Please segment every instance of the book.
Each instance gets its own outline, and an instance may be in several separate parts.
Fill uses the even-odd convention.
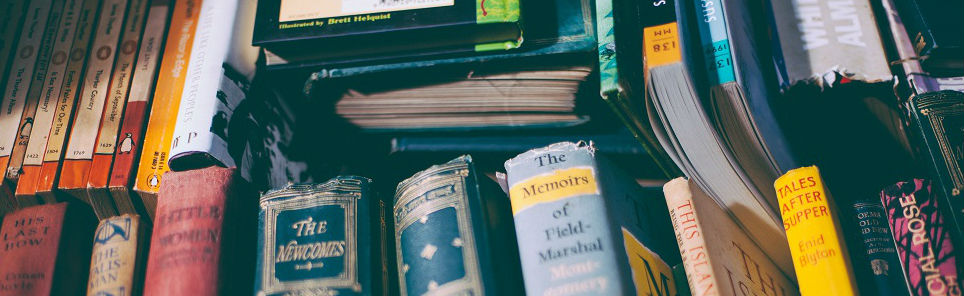
[[[153,218],[157,202],[157,194],[162,176],[168,170],[167,163],[174,123],[177,117],[177,112],[180,102],[180,95],[183,90],[192,47],[203,1],[199,0],[176,0],[171,15],[170,24],[167,30],[170,34],[165,43],[161,58],[161,62],[154,88],[151,110],[145,131],[140,154],[137,158],[135,176],[133,186],[137,199],[135,203],[143,205],[146,216]]]
[[[83,295],[88,273],[89,259],[96,220],[89,209],[85,209],[74,204],[58,203],[24,208],[5,216],[0,233],[2,244],[0,248],[0,272],[4,275],[0,282],[0,295]]]
[[[800,291],[797,286],[793,277],[793,266],[781,266],[766,255],[715,201],[703,192],[696,183],[684,178],[676,178],[663,186],[677,242],[689,283],[689,289],[693,295],[741,295],[750,291],[760,292],[765,295],[799,295]]]
[[[46,35],[45,30],[52,14],[54,21],[52,26],[56,26],[64,3],[56,0],[31,1],[27,6],[27,12],[24,16],[24,24],[17,43],[18,47],[14,54],[6,76],[6,85],[0,98],[0,105],[5,106],[0,113],[0,153],[0,195],[0,212],[9,212],[17,208],[17,204],[13,194],[13,185],[7,181],[6,174],[16,137],[21,129],[20,125],[28,89],[35,76],[36,66],[42,41]]]
[[[256,192],[251,190],[234,169],[212,167],[182,172],[168,172],[165,177],[171,180],[162,186],[151,238],[151,243],[146,266],[143,295],[232,295],[247,294],[252,291],[254,260],[254,223]]]
[[[859,273],[870,274],[875,288],[875,295],[909,295],[907,283],[900,268],[901,264],[897,252],[892,234],[890,230],[887,216],[885,210],[881,204],[870,200],[863,200],[852,203],[852,211],[847,214],[853,214],[855,219],[851,219],[852,227],[859,229],[861,245],[859,252],[863,253],[864,261],[858,261],[864,266],[854,266],[854,270]]]
[[[466,155],[417,173],[398,184],[394,199],[395,245],[401,295],[423,295],[427,293],[447,293],[481,295],[510,295],[523,293],[522,278],[511,218],[503,213],[511,212],[508,200],[496,183],[478,174],[470,156]]]
[[[138,215],[125,214],[112,217],[100,221],[95,232],[90,264],[90,275],[87,286],[87,295],[140,295],[144,282],[144,271],[150,234],[149,226],[143,222]]]
[[[15,191],[18,202],[22,205],[34,205],[39,204],[39,199],[35,196],[36,190],[36,170],[30,170],[26,166],[39,166],[42,159],[56,107],[68,63],[72,62],[70,55],[78,31],[89,32],[91,14],[97,9],[98,1],[66,1],[65,12],[59,28],[52,42],[53,49],[50,62],[42,87],[38,87],[38,101],[32,117],[26,116],[28,112],[24,113],[24,120],[30,118],[32,125],[29,130],[22,130],[15,145],[12,158],[8,168],[8,173],[17,176],[17,187]],[[23,157],[18,160],[17,155]],[[20,188],[22,182],[24,188]]]
[[[101,8],[101,12],[94,31],[95,36],[91,45],[93,49],[87,59],[88,63],[83,80],[83,86],[76,103],[76,109],[61,166],[57,189],[64,194],[65,198],[82,201],[91,205],[98,217],[108,217],[117,213],[112,204],[92,203],[86,191],[92,160],[101,119],[109,93],[109,88],[117,56],[125,19],[129,5],[127,0],[105,0]]]
[[[505,162],[507,182],[518,243],[526,293],[533,295],[560,293],[627,294],[675,295],[676,289],[670,266],[680,262],[671,240],[662,239],[671,236],[665,212],[655,206],[663,203],[661,198],[644,195],[638,184],[620,172],[595,151],[593,144],[562,142],[525,152]]]
[[[259,3],[257,20],[252,44],[265,47],[265,54],[269,64],[285,63],[290,61],[305,62],[323,61],[327,62],[358,58],[384,59],[383,55],[394,56],[424,55],[428,53],[453,53],[511,49],[519,46],[523,37],[520,13],[520,0],[503,0],[480,2],[469,0],[434,0],[414,3],[350,2],[316,3],[311,1],[276,1]],[[308,48],[328,48],[324,51],[305,50]]]
[[[919,61],[928,72],[942,76],[959,76],[964,75],[964,39],[956,33],[959,28],[964,27],[964,21],[951,12],[964,10],[964,2],[956,1],[940,2],[921,0],[895,0],[897,10],[904,21],[906,32],[912,39],[913,48],[917,55],[923,58]]]
[[[101,219],[117,215],[117,210],[107,188],[114,153],[117,147],[118,135],[124,109],[128,99],[136,64],[137,52],[147,17],[150,0],[129,0],[127,13],[125,17],[122,35],[117,48],[118,51],[102,115],[100,119],[99,129],[90,162],[90,166],[85,186],[87,198],[95,209]]]
[[[961,267],[956,258],[960,250],[946,227],[947,223],[940,209],[941,200],[931,181],[923,179],[913,179],[906,181],[902,181],[883,189],[879,194],[886,213],[886,217],[893,235],[904,274],[912,295],[955,295],[961,293]]]
[[[6,85],[6,80],[8,67],[13,58],[12,55],[17,44],[18,36],[24,21],[25,11],[27,6],[25,2],[14,0],[7,0],[0,3],[1,11],[0,18],[8,21],[0,23],[0,92],[3,91]]]
[[[161,50],[164,46],[171,12],[174,1],[170,0],[151,0],[146,22],[140,42],[131,83],[114,153],[108,184],[110,195],[119,213],[146,213],[142,204],[136,203],[137,199],[132,196],[133,178],[136,173],[136,158],[140,153],[143,144],[144,132],[156,80],[159,74],[158,70],[161,58]]]
[[[320,184],[294,184],[262,194],[260,205],[255,295],[325,294],[354,295],[388,295],[386,221],[384,214],[384,203],[376,198],[369,179],[356,176],[339,176]]]
[[[778,179],[774,184],[780,203],[781,214],[792,259],[801,295],[853,295],[858,293],[852,266],[844,239],[841,235],[842,231],[837,209],[816,166],[809,166],[789,171]]]

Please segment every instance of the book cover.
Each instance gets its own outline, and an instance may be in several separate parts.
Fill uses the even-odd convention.
[[[170,0],[152,0],[150,6],[143,34],[139,46],[137,60],[122,121],[114,154],[108,185],[111,196],[119,213],[146,213],[141,203],[132,196],[133,178],[136,173],[136,159],[142,149],[145,127],[157,77],[163,48],[174,1]]]
[[[0,275],[0,295],[84,295],[88,271],[91,247],[96,220],[91,212],[77,205],[65,203],[52,204],[27,207],[5,216],[0,231]]]
[[[852,266],[844,239],[841,235],[842,231],[838,214],[816,166],[811,166],[790,170],[773,183],[779,199],[780,211],[790,250],[801,295],[854,295],[858,293]]]
[[[27,6],[27,11],[24,17],[24,24],[17,43],[18,47],[13,54],[13,59],[10,63],[9,70],[6,75],[6,85],[0,98],[0,105],[4,106],[0,111],[0,211],[8,212],[18,207],[13,195],[13,184],[8,183],[5,176],[16,137],[21,129],[20,124],[29,86],[34,78],[35,68],[45,30],[48,25],[48,18],[52,15],[59,20],[60,12],[65,2],[56,0],[31,1]]]
[[[324,183],[314,184],[295,184],[263,194],[260,204],[255,295],[388,295],[386,227],[383,202],[377,200],[371,188],[371,180],[356,176],[338,176]]]
[[[150,4],[150,0],[129,0],[127,13],[125,18],[113,71],[103,112],[100,120],[99,129],[90,162],[90,167],[85,187],[88,198],[101,219],[117,215],[116,208],[107,188],[113,157],[118,140],[118,132],[129,93],[136,64],[137,52],[142,35]]]
[[[251,190],[234,169],[211,167],[203,169],[181,172],[168,172],[165,177],[170,181],[164,183],[160,190],[145,274],[144,295],[232,295],[249,294],[252,290],[254,263],[254,220],[257,192]]]
[[[901,265],[895,246],[894,238],[890,230],[887,216],[885,210],[881,204],[873,201],[861,200],[852,203],[852,213],[855,217],[849,222],[854,222],[852,226],[859,230],[862,249],[858,250],[863,254],[864,260],[859,262],[864,266],[854,266],[854,270],[858,272],[872,275],[876,295],[909,295],[907,283],[901,271]]]
[[[95,36],[91,47],[97,49],[91,51],[87,59],[88,63],[77,105],[63,158],[57,187],[67,197],[91,204],[99,217],[108,217],[116,212],[112,205],[108,206],[92,204],[86,192],[86,188],[97,135],[107,98],[112,75],[124,26],[124,19],[128,6],[128,0],[106,0],[102,5],[100,16],[94,31]]]
[[[137,158],[133,190],[137,192],[138,202],[143,205],[148,216],[153,218],[157,202],[157,194],[162,176],[169,169],[167,164],[172,135],[182,92],[184,88],[189,59],[202,3],[202,0],[176,0],[171,15],[170,25],[167,30],[170,34],[165,44],[154,90],[150,115],[144,135],[141,153]]]
[[[511,211],[507,198],[497,185],[484,176],[479,176],[470,156],[465,155],[443,164],[433,166],[412,176],[398,184],[394,204],[395,238],[401,295],[423,295],[427,293],[486,295],[510,295],[523,293],[521,268],[517,260],[516,243],[510,216],[500,214],[498,210]]]
[[[0,3],[0,19],[7,20],[0,23],[0,91],[1,93],[6,85],[6,81],[8,67],[13,59],[12,55],[17,45],[17,41],[21,27],[24,21],[26,2],[15,0],[7,0]]]
[[[953,12],[964,10],[964,2],[958,1],[906,0],[900,0],[895,3],[900,16],[904,21],[906,32],[911,38],[917,56],[923,57],[920,61],[923,67],[929,72],[943,76],[959,76],[964,75],[964,39],[959,33],[960,28],[964,27],[964,20]]]
[[[126,214],[101,220],[96,229],[90,263],[90,275],[87,286],[87,295],[140,295],[144,282],[143,274],[148,247],[149,228],[138,215]]]
[[[959,252],[947,227],[947,222],[940,208],[942,202],[933,187],[931,181],[922,179],[914,179],[907,181],[902,181],[882,189],[880,195],[893,236],[906,279],[912,295],[961,295],[961,265],[955,258]]]
[[[676,178],[663,186],[673,226],[689,285],[689,289],[693,295],[743,295],[751,291],[758,292],[764,295],[799,295],[800,292],[793,277],[793,266],[781,266],[764,253],[718,204],[693,182],[684,178]]]
[[[55,191],[64,149],[67,143],[66,138],[69,133],[76,104],[82,85],[84,72],[87,68],[87,61],[88,55],[91,50],[90,45],[95,35],[94,30],[100,15],[102,1],[93,0],[88,14],[80,16],[69,58],[70,58],[57,94],[52,122],[48,130],[46,143],[38,143],[32,147],[28,142],[28,154],[37,152],[41,154],[41,160],[30,158],[25,159],[24,171],[18,184],[18,188],[25,197],[34,193],[48,203],[53,203],[58,200]],[[37,147],[42,145],[46,147]]]
[[[671,240],[660,239],[671,236],[666,212],[652,205],[663,203],[661,198],[645,195],[636,183],[605,161],[591,144],[563,142],[531,150],[505,162],[511,204],[515,225],[526,293],[533,295],[562,293],[675,295],[676,289],[670,266],[679,262]]]

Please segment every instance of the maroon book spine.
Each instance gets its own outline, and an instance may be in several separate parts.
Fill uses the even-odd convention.
[[[961,295],[961,280],[955,247],[938,203],[940,199],[932,189],[932,182],[928,180],[913,179],[909,181],[897,183],[882,190],[880,194],[896,244],[896,248],[912,295]]]
[[[249,201],[253,204],[257,197],[250,191],[233,169],[213,167],[196,170],[166,173],[159,193],[153,232],[145,276],[144,295],[194,295],[198,296],[226,294],[248,287],[245,293],[250,293],[254,261],[253,247],[256,243],[252,239],[245,241],[240,240],[239,233],[248,232],[253,233],[256,226],[243,222],[233,223],[240,218],[256,220],[256,208],[252,206],[251,211],[235,208],[239,201]]]
[[[4,217],[0,233],[1,244],[0,249],[0,295],[83,295],[85,291],[95,219],[89,208],[83,208],[65,203],[58,203],[30,207],[19,210]]]

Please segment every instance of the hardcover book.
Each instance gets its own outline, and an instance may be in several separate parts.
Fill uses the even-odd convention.
[[[150,234],[149,228],[138,215],[125,214],[101,220],[95,232],[93,247],[90,264],[90,275],[86,291],[88,296],[111,295],[140,295],[144,282],[144,270]]]
[[[99,129],[90,162],[90,167],[85,186],[87,197],[101,219],[117,215],[117,210],[107,188],[108,181],[118,138],[117,134],[128,98],[137,56],[137,51],[147,17],[150,0],[129,0],[128,6],[113,72],[103,112],[100,120]]]
[[[184,172],[168,172],[165,177],[170,180],[161,187],[146,268],[143,295],[195,295],[204,296],[249,294],[252,288],[254,263],[254,226],[255,205],[257,193],[249,188],[234,169],[211,167]]]
[[[143,35],[140,41],[136,62],[117,142],[115,147],[108,185],[111,197],[119,213],[146,213],[142,205],[132,196],[133,178],[136,173],[135,161],[140,152],[143,145],[144,131],[153,94],[161,58],[161,48],[164,47],[173,0],[151,0]]]
[[[811,166],[791,170],[779,178],[774,184],[779,200],[783,224],[792,257],[801,295],[856,295],[858,291],[848,251],[842,233],[837,211],[816,166]]]
[[[399,183],[396,191],[394,208],[395,238],[401,295],[423,295],[429,293],[485,295],[517,295],[523,292],[521,270],[511,218],[502,214],[511,211],[508,200],[497,184],[477,173],[471,157],[466,155],[444,164],[433,166]]]
[[[96,221],[91,211],[74,204],[59,203],[27,207],[5,216],[0,233],[2,244],[0,248],[0,274],[4,274],[0,281],[0,295],[16,295],[20,296],[37,295],[84,295],[94,228]]]
[[[384,214],[384,203],[378,200],[371,189],[371,182],[368,178],[353,176],[338,176],[324,183],[316,184],[294,184],[262,195],[260,205],[255,295],[388,295],[386,225]]]
[[[922,179],[914,179],[907,181],[902,181],[883,189],[880,193],[881,202],[883,203],[906,279],[912,295],[961,295],[961,264],[956,260],[960,245],[956,244],[947,228],[947,223],[940,209],[942,201],[938,198],[939,193],[933,190],[931,181]]]
[[[79,64],[83,64],[84,55],[73,55],[75,48],[79,52],[85,52],[90,36],[92,21],[95,17],[100,3],[96,0],[84,0],[82,1],[68,1],[65,8],[64,21],[61,22],[61,29],[57,32],[51,63],[48,69],[37,107],[29,134],[29,138],[18,142],[18,146],[14,149],[21,148],[21,142],[25,142],[22,147],[24,156],[21,167],[15,171],[19,176],[16,191],[17,201],[24,205],[36,204],[40,201],[36,196],[40,166],[42,163],[51,129],[54,120],[65,79],[70,71],[75,71],[80,68]]]
[[[921,57],[921,64],[928,72],[944,76],[959,76],[964,75],[964,38],[959,33],[961,28],[964,28],[964,20],[957,12],[964,11],[964,2],[958,1],[908,0],[898,0],[896,8],[904,22],[907,33],[912,39],[917,56]]]
[[[671,236],[665,210],[656,206],[662,204],[662,198],[644,195],[639,185],[619,171],[598,154],[592,144],[561,142],[526,152],[505,162],[507,181],[518,242],[526,293],[532,295],[579,292],[585,294],[615,295],[626,294],[676,295],[676,288],[670,266],[680,262],[671,240],[664,239]]]
[[[909,295],[907,283],[901,271],[901,265],[895,246],[894,238],[890,230],[887,216],[884,207],[879,203],[867,200],[863,200],[852,203],[852,213],[855,219],[850,220],[859,231],[862,248],[858,250],[863,254],[863,261],[858,261],[864,266],[854,266],[854,270],[861,273],[872,275],[876,295]]]
[[[472,0],[435,0],[415,2],[381,2],[333,1],[279,0],[259,2],[257,21],[255,25],[253,44],[264,48],[269,63],[310,62],[335,62],[361,58],[385,59],[385,55],[394,57],[417,56],[432,53],[448,53],[511,49],[518,47],[522,40],[522,32],[519,0],[502,0],[479,2]],[[310,50],[310,48],[327,48],[325,51]]]

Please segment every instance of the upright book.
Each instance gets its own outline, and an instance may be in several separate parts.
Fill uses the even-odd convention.
[[[901,18],[906,26],[907,33],[911,38],[916,54],[921,57],[921,64],[929,72],[943,76],[964,76],[964,37],[957,33],[964,27],[964,18],[959,17],[958,12],[964,10],[964,2],[960,1],[899,0],[895,2]]]
[[[262,194],[260,205],[256,275],[255,276],[255,295],[290,295],[313,294],[346,295],[388,295],[386,224],[384,213],[384,203],[376,198],[369,179],[356,176],[338,176],[324,183],[316,184],[296,184]]]
[[[888,218],[882,205],[874,200],[864,199],[851,204],[853,210],[846,213],[853,215],[853,219],[849,219],[852,228],[856,228],[860,234],[860,248],[855,248],[854,253],[862,253],[863,260],[851,260],[855,263],[854,270],[858,276],[858,280],[868,280],[868,276],[860,279],[859,274],[870,274],[869,280],[873,280],[876,295],[891,295],[896,296],[909,295],[909,290],[904,276],[900,268],[901,264],[895,246],[895,242],[889,227]]]
[[[105,295],[140,295],[144,282],[143,274],[146,262],[150,233],[148,225],[137,215],[126,214],[101,220],[96,229],[90,263],[90,275],[86,290],[88,296]]]
[[[663,203],[661,198],[644,194],[637,183],[620,172],[597,153],[591,144],[562,142],[526,152],[505,162],[507,181],[518,242],[526,293],[533,295],[573,293],[611,295],[626,294],[675,295],[677,291],[670,266],[680,262],[671,240],[664,239],[671,236],[666,211],[653,205]]]
[[[0,92],[3,91],[6,84],[7,71],[11,61],[13,59],[12,55],[16,46],[20,28],[24,21],[26,4],[24,1],[12,0],[7,0],[0,3],[0,19],[8,20],[0,24]]]

